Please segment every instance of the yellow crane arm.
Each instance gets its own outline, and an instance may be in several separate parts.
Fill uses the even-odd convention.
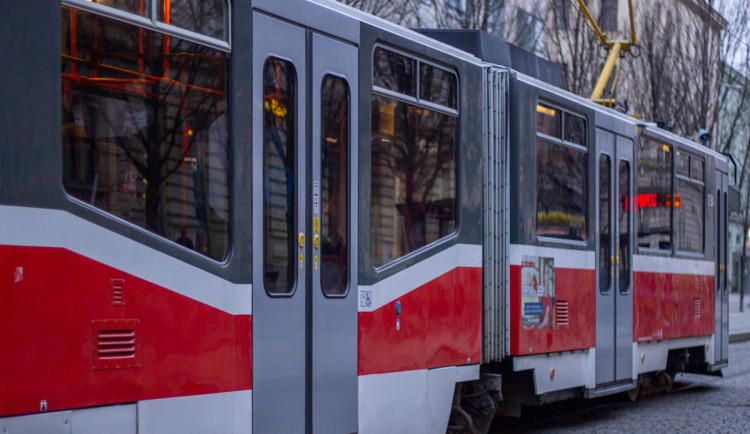
[[[629,41],[610,41],[606,35],[601,30],[589,11],[584,0],[577,0],[581,12],[599,41],[609,52],[607,60],[600,74],[599,78],[590,98],[589,99],[596,102],[605,103],[601,98],[618,58],[622,52],[628,52],[637,42],[634,24],[634,18],[632,4],[632,0],[628,0],[629,14],[631,33],[631,37]]]

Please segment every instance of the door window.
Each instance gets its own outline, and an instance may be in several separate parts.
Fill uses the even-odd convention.
[[[349,142],[349,87],[344,79],[331,75],[326,75],[323,80],[321,91],[321,167],[322,174],[321,185],[321,213],[320,222],[322,265],[320,278],[322,291],[327,295],[343,295],[347,288],[348,262],[348,206],[349,188],[347,172]]]
[[[295,120],[296,96],[295,92],[296,80],[296,73],[293,65],[286,61],[270,57],[264,65],[263,88],[264,101],[263,114],[263,189],[264,282],[266,291],[270,294],[290,294],[294,287],[296,266],[295,253],[296,253],[294,232],[295,226],[296,191],[295,164],[296,153]]]
[[[619,247],[618,251],[619,259],[619,291],[622,293],[627,293],[630,286],[630,266],[629,262],[630,258],[630,211],[632,207],[630,203],[630,165],[628,161],[621,160],[619,164],[619,239]]]
[[[599,247],[599,285],[601,293],[608,293],[610,289],[611,281],[610,271],[611,267],[611,257],[610,220],[610,157],[605,154],[601,154],[599,164],[600,171],[599,194],[599,236],[600,240]]]

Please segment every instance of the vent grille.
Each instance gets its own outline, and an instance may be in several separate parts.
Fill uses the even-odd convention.
[[[701,300],[698,298],[694,298],[694,318],[699,318],[701,315]]]
[[[93,360],[92,369],[111,369],[134,368],[140,366],[139,359],[139,320],[98,320],[92,322],[92,356]]]
[[[567,328],[569,324],[569,308],[567,300],[556,300],[555,305],[555,328]]]
[[[124,279],[111,279],[111,306],[124,306]]]

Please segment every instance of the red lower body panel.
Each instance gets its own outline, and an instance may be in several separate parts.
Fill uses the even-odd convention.
[[[393,372],[480,363],[481,359],[482,319],[482,268],[458,267],[372,312],[358,312],[359,342],[358,369],[359,375]],[[396,301],[401,302],[400,329],[397,330]]]
[[[540,297],[527,304],[522,296],[521,279],[522,265],[510,265],[510,323],[511,329],[510,340],[511,354],[516,356],[583,349],[595,347],[595,309],[596,305],[595,294],[595,270],[556,267],[554,271],[554,295],[550,297]],[[522,320],[524,316],[531,317],[538,315],[540,319],[544,317],[549,306],[549,317],[547,321],[539,321],[540,325],[524,324]],[[565,316],[561,313],[565,309]]]
[[[170,397],[251,389],[251,315],[232,315],[64,249],[0,246],[0,416],[38,412],[41,400],[46,400],[50,411]],[[137,323],[134,353],[135,367],[118,367],[119,362],[101,363],[100,357],[108,354],[97,349],[101,329],[129,328]],[[122,283],[122,305],[113,302],[112,279]],[[103,327],[102,320],[130,320],[118,322],[108,321],[111,327]]]
[[[634,341],[638,342],[706,335],[712,334],[714,330],[714,276],[639,272],[633,272],[634,286]]]

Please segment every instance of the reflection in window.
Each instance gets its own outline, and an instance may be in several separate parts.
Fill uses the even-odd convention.
[[[599,188],[599,284],[600,292],[605,293],[609,292],[611,283],[611,255],[610,216],[610,183],[611,161],[609,155],[601,154],[599,161],[599,173],[600,175]]]
[[[630,211],[633,207],[629,205],[631,195],[630,192],[630,163],[622,159],[619,164],[619,231],[619,250],[618,254],[620,259],[619,270],[619,291],[622,293],[627,293],[630,285],[630,220]]]
[[[273,294],[286,294],[292,292],[294,286],[296,269],[295,206],[296,197],[295,190],[295,148],[296,144],[295,129],[296,96],[295,87],[296,80],[294,67],[291,63],[270,57],[264,65],[263,86],[264,105],[263,110],[263,170],[264,194],[263,198],[264,222],[264,281],[266,292]]]
[[[225,0],[158,0],[158,4],[157,8],[159,21],[208,36],[219,39],[226,40],[227,13]]]
[[[556,138],[562,138],[562,118],[561,111],[555,108],[539,103],[537,106],[537,133],[541,133]]]
[[[62,101],[63,185],[70,195],[159,235],[217,260],[225,259],[228,247],[229,195],[228,188],[228,151],[226,113],[227,54],[200,45],[80,11],[62,7]]]
[[[681,173],[676,177],[674,206],[675,210],[675,242],[678,250],[691,252],[702,253],[704,249],[704,194],[703,161],[697,158],[682,153],[677,156],[685,158],[685,167],[690,169],[690,173]]]
[[[322,241],[321,252],[322,256],[321,279],[321,288],[326,295],[344,294],[347,289],[348,259],[348,178],[346,169],[348,165],[349,109],[349,90],[346,82],[338,77],[327,75],[323,80],[321,91],[321,166],[322,173],[321,190],[321,215],[320,230]]]
[[[420,99],[454,109],[457,108],[457,78],[455,74],[426,64],[420,64]]]
[[[406,56],[377,47],[374,54],[371,165],[371,257],[374,266],[380,266],[405,255],[454,232],[456,227],[456,163],[457,117],[429,109],[426,102],[457,108],[457,79],[455,74]],[[418,79],[422,87],[416,103],[407,103],[382,95],[384,89],[402,94],[407,97],[416,97],[415,88]]]
[[[571,143],[584,147],[587,147],[586,138],[586,123],[584,118],[567,113],[565,113],[565,120],[564,127],[565,133],[564,140]]]
[[[409,96],[416,97],[416,61],[403,55],[381,48],[376,48],[374,55],[374,64],[373,85],[385,89],[400,93]]]
[[[618,0],[602,0],[601,5],[601,11],[599,19],[599,26],[602,31],[617,31],[618,7]]]
[[[638,194],[637,198],[638,212],[638,246],[645,248],[671,250],[671,214],[670,210],[672,206],[671,196],[672,192],[672,156],[671,147],[655,140],[644,137],[640,140],[638,170]]]
[[[537,235],[545,237],[552,237],[580,241],[586,241],[587,192],[586,187],[586,152],[573,148],[552,143],[538,138],[536,144],[537,177],[536,182]]]
[[[371,254],[373,265],[379,266],[402,256],[453,232],[456,226],[455,202],[456,196],[456,140],[457,118],[374,94],[372,118],[372,158],[371,224],[372,246]]]

